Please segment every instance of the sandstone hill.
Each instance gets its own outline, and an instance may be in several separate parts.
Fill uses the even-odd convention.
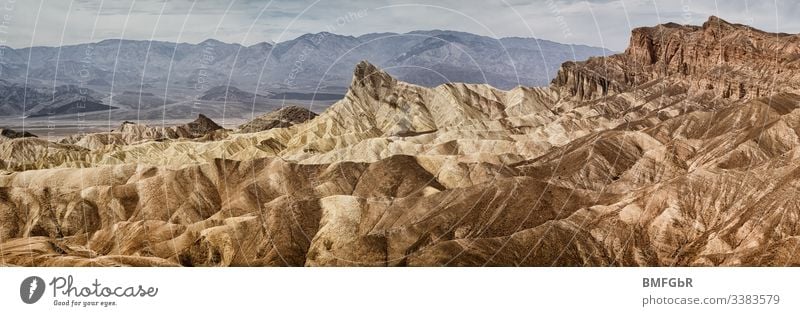
[[[73,135],[65,138],[58,142],[64,144],[73,144],[94,150],[122,145],[130,145],[147,141],[163,141],[169,139],[191,139],[196,140],[214,138],[224,134],[223,128],[209,118],[202,114],[199,114],[197,119],[191,122],[182,125],[174,126],[149,126],[128,121],[123,122],[118,129],[110,132]]]
[[[800,194],[800,92],[797,87],[799,36],[767,33],[712,17],[702,27],[667,24],[633,30],[630,47],[621,54],[563,65],[550,87],[500,90],[484,85],[453,83],[427,88],[399,81],[366,61],[357,64],[347,96],[311,120],[282,119],[286,113],[268,114],[230,134],[201,119],[184,127],[156,128],[125,124],[116,132],[92,134],[55,143],[33,138],[0,141],[0,161],[6,172],[0,175],[0,264],[32,266],[444,266],[735,266],[800,265],[795,254],[800,243]]]
[[[255,118],[249,122],[240,126],[239,127],[239,132],[248,133],[258,132],[276,128],[285,128],[297,124],[305,122],[317,116],[317,114],[303,107],[289,105]]]

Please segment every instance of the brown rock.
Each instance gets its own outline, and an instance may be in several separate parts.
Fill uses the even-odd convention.
[[[712,17],[702,27],[669,24],[634,29],[629,47],[623,54],[564,64],[550,88],[516,88],[506,92],[482,85],[452,83],[429,89],[398,81],[368,62],[358,63],[347,96],[316,117],[289,107],[242,126],[243,133],[228,133],[203,116],[186,125],[161,128],[125,123],[116,133],[97,133],[61,145],[33,138],[0,141],[0,162],[6,171],[0,174],[0,265],[51,266],[597,266],[763,266],[798,265],[795,254],[800,238],[796,223],[800,217],[800,95],[798,91],[798,36],[767,33]]]

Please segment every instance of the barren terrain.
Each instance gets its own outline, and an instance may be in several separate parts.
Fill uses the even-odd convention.
[[[702,27],[669,24],[633,29],[629,48],[620,54],[564,64],[549,87],[498,89],[482,84],[449,83],[428,88],[399,81],[366,61],[357,64],[346,96],[318,115],[297,109],[280,110],[239,127],[221,126],[204,115],[185,125],[157,126],[125,122],[108,131],[72,136],[53,141],[30,137],[2,137],[0,147],[0,265],[43,266],[697,266],[768,266],[798,265],[800,201],[800,36],[768,33],[712,17]]]

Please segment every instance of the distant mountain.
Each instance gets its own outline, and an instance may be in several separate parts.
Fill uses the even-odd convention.
[[[175,103],[176,101],[164,97],[163,94],[157,95],[142,91],[124,91],[120,94],[115,93],[112,98],[113,102],[122,105],[133,108],[150,108]]]
[[[518,85],[545,86],[555,75],[562,62],[609,54],[607,49],[578,45],[569,45],[531,38],[504,38],[498,39],[461,32],[434,30],[413,32],[402,34],[390,33],[368,34],[357,37],[326,33],[306,34],[294,39],[275,44],[264,42],[249,46],[210,40],[197,44],[114,39],[93,43],[58,47],[4,48],[4,79],[16,83],[27,81],[29,85],[52,86],[54,78],[58,84],[83,84],[99,91],[108,90],[113,85],[115,91],[138,90],[172,98],[175,91],[203,91],[216,86],[233,86],[262,95],[286,92],[306,92],[343,93],[350,81],[352,67],[362,60],[368,60],[402,80],[427,86],[450,82],[487,83],[499,88],[508,89]],[[4,113],[12,108],[0,108]]]
[[[88,89],[82,89],[74,85],[65,85],[57,86],[54,90],[52,87],[48,88],[31,86],[0,80],[0,116],[10,116],[35,115],[42,116],[62,114],[71,111],[74,113],[76,109],[81,109],[81,112],[90,112],[100,109],[102,95],[94,90]],[[87,108],[80,107],[77,102],[86,102]],[[110,108],[105,105],[105,109]]]
[[[286,92],[282,93],[277,93],[270,96],[273,99],[279,99],[302,100],[330,101],[341,100],[344,96],[343,94],[327,93],[308,93]]]
[[[45,108],[27,115],[27,117],[43,117],[53,115],[59,115],[80,114],[92,112],[117,109],[115,107],[103,104],[98,102],[77,100],[62,105]]]
[[[217,86],[206,91],[203,95],[199,97],[199,100],[210,101],[218,101],[223,102],[227,101],[238,102],[257,102],[268,97],[244,91],[236,87],[230,86]]]

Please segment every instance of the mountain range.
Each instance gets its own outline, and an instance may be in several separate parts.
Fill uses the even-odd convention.
[[[264,42],[248,46],[209,40],[196,44],[110,39],[95,43],[54,47],[11,48],[4,46],[2,89],[50,89],[63,85],[80,86],[104,97],[114,94],[114,100],[106,100],[106,104],[123,109],[134,108],[138,110],[185,102],[217,87],[232,87],[250,93],[280,99],[284,98],[315,99],[326,105],[340,98],[349,84],[352,66],[362,60],[369,60],[402,80],[426,86],[434,86],[449,82],[487,83],[498,88],[509,89],[519,85],[528,86],[545,86],[556,73],[561,62],[611,54],[608,50],[589,46],[564,44],[531,38],[493,38],[462,32],[434,30],[403,33],[376,33],[353,37],[324,32],[304,35],[276,44]],[[10,100],[6,98],[0,106],[0,114],[19,116],[22,108],[29,109],[38,106],[57,107],[64,104],[54,101],[53,105],[20,98]],[[133,98],[123,95],[141,93],[146,96]]]

